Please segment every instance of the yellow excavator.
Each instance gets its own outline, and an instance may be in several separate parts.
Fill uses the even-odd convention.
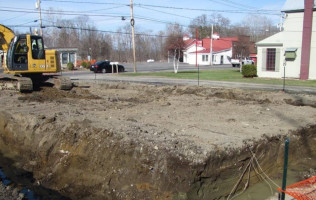
[[[69,77],[59,76],[55,74],[61,71],[61,67],[58,55],[56,50],[44,50],[44,42],[42,37],[37,35],[25,34],[15,35],[11,29],[5,26],[0,24],[0,41],[2,56],[1,60],[3,68],[3,74],[0,73],[0,89],[10,89],[17,90],[21,92],[26,92],[33,91],[33,85],[49,80],[53,80],[55,87],[56,87],[62,90],[70,90],[73,85]]]

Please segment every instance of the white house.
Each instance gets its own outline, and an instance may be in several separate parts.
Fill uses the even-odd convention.
[[[75,67],[79,56],[78,55],[78,48],[46,48],[49,49],[54,49],[58,52],[59,56],[60,63],[62,67],[62,68],[66,68],[68,63],[70,62],[74,64]]]
[[[284,30],[276,34],[257,43],[257,53],[258,57],[257,64],[257,69],[258,77],[279,78],[285,77],[288,78],[302,78],[300,73],[306,73],[303,72],[301,56],[302,50],[303,26],[304,12],[304,0],[287,0],[282,10],[285,14],[284,26]],[[309,66],[307,60],[307,79],[314,80],[316,79],[316,38],[315,29],[316,25],[315,4],[316,0],[314,2],[312,29],[312,35],[310,43],[311,44],[310,53]]]
[[[227,38],[220,38],[218,34],[214,34],[213,37],[213,41],[211,41],[211,38],[207,38],[200,40],[199,39],[196,43],[196,39],[191,39],[186,35],[184,36],[185,48],[183,52],[183,62],[185,63],[192,64],[196,64],[196,60],[199,65],[223,64],[230,64],[230,61],[232,57],[232,45],[233,41],[237,41],[237,37]],[[214,51],[211,51],[211,45],[212,46],[212,50]],[[197,56],[197,61],[196,58],[196,54]],[[212,62],[211,59],[211,55],[212,57]]]

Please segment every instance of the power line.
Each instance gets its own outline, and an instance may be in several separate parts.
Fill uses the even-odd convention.
[[[258,10],[260,10],[254,7],[250,6],[249,6],[239,3],[234,2],[230,0],[208,0],[216,3],[217,3],[221,5],[223,5],[223,4],[228,6],[233,7],[240,9],[244,9],[244,11],[246,7],[246,10],[250,10],[248,9],[255,10],[253,9]]]
[[[80,1],[64,0],[41,0],[43,1],[50,2],[54,2],[69,3],[85,4],[105,5],[119,5],[130,6],[129,4],[115,3],[106,3],[102,2],[104,3],[89,1]]]
[[[168,9],[185,10],[196,11],[200,11],[213,12],[217,12],[234,13],[249,13],[249,12],[253,13],[257,13],[259,12],[263,14],[276,15],[280,15],[278,14],[274,14],[264,13],[267,12],[275,12],[278,10],[262,10],[264,9],[258,10],[250,10],[252,11],[246,10],[226,10],[228,9],[220,10],[213,9],[195,8],[187,8],[181,7],[163,6],[158,5],[142,4],[134,4],[138,6],[151,7],[161,8]]]
[[[190,27],[187,25],[181,25],[183,24],[169,22],[155,19],[151,18],[141,17],[142,16],[137,16],[133,18],[140,19],[148,21],[156,22],[166,24],[172,25],[177,24],[180,26],[185,27]]]
[[[46,11],[42,13],[45,14],[61,15],[59,14],[73,16],[79,15],[82,16],[82,13],[78,13],[74,12],[72,13],[61,11],[54,11],[44,10],[42,11]],[[110,14],[85,14],[85,16],[89,16],[102,17],[106,16],[107,17],[120,17],[124,16],[125,17],[129,17],[128,15]],[[38,13],[37,11],[25,10],[20,10],[0,9],[0,11],[7,12],[25,13]]]
[[[52,28],[65,29],[69,29],[85,31],[99,32],[103,33],[116,34],[130,35],[132,33],[128,32],[112,31],[99,30],[97,29],[86,28],[82,28],[66,26],[48,25],[43,25],[43,28]],[[139,33],[135,33],[136,36],[140,36],[157,37],[161,37],[165,38],[170,36],[161,35],[151,34],[149,34]],[[7,27],[14,27],[35,28],[39,26],[35,26],[17,25],[7,25]]]
[[[148,8],[141,6],[137,6],[144,9],[151,10],[157,12],[166,14],[180,17],[190,19],[194,19],[194,18],[186,16],[176,14],[172,13],[164,12],[165,11],[161,11],[154,9]]]
[[[20,15],[6,19],[1,19],[4,21],[10,21],[10,20],[18,18],[23,16],[23,17],[27,14],[23,14],[21,15]]]
[[[70,13],[73,11],[66,11],[68,12],[62,11],[57,11],[41,10],[44,12],[42,12],[43,14],[60,15],[77,16],[77,15],[82,16],[82,14],[80,13],[75,13],[77,12]],[[131,17],[128,15],[110,14],[87,14],[84,16],[95,17],[116,17],[120,18],[123,17],[127,18]],[[174,24],[174,23],[151,18],[150,18],[137,15],[136,16],[135,18],[138,19],[155,22],[166,24]],[[38,13],[37,11],[25,10],[18,10],[0,9],[0,11],[10,12],[27,13]],[[180,26],[185,27],[190,27],[188,26],[179,24]]]
[[[215,12],[234,13],[248,13],[252,14],[260,12],[261,14],[274,15],[278,15],[269,12],[279,12],[279,10],[266,10],[262,9],[242,10],[229,10],[225,9],[221,10],[212,9],[198,8],[175,7],[171,6],[165,6],[149,4],[134,4],[134,6],[145,7],[151,7],[158,8],[171,9],[182,10],[199,11]],[[115,5],[130,6],[129,4],[113,3],[104,3],[88,1],[82,1],[64,0],[42,0],[45,1],[57,2],[70,3],[90,4],[102,5],[103,3],[104,5],[109,4]],[[236,5],[232,7],[234,7],[240,9],[243,4],[239,4],[241,6],[237,7],[236,7],[237,3],[227,0],[232,3],[228,5],[231,6],[233,5],[231,4],[235,4]],[[219,4],[225,4],[223,1]],[[217,0],[212,0],[215,1]]]
[[[221,5],[225,5],[231,7],[233,7],[239,9],[245,9],[243,8],[242,8],[239,6],[235,4],[231,4],[225,1],[210,0],[208,1],[214,2]]]
[[[236,3],[238,2],[234,2],[230,0],[224,0],[227,1],[225,2],[230,2],[232,4],[236,5],[240,5],[242,7],[247,7],[251,9],[258,9],[252,6],[247,5],[239,3],[240,2]],[[220,1],[225,1],[223,0]]]

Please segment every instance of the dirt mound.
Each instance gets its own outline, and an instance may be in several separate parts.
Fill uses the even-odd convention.
[[[74,99],[81,99],[85,100],[100,99],[100,97],[95,95],[93,95],[87,90],[79,88],[74,88],[70,91],[66,91],[57,89],[53,87],[49,87],[45,86],[47,87],[41,87],[39,91],[34,91],[31,93],[23,93],[18,99],[23,101],[27,101],[32,102],[30,101],[37,102],[46,102],[59,101],[57,102],[63,101],[65,102],[67,98]]]

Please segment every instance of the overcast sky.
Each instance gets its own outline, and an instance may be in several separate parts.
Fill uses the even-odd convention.
[[[266,16],[270,18],[277,24],[280,19],[280,12],[286,0],[242,0],[175,0],[134,0],[134,10],[135,24],[138,29],[144,31],[152,30],[154,34],[161,30],[165,30],[167,24],[176,22],[187,27],[192,19],[203,14],[210,15],[213,13],[219,13],[230,19],[231,24],[240,23],[250,14],[258,13]],[[42,0],[41,2],[43,25],[50,25],[51,23],[48,18],[45,10],[52,8],[55,10],[64,12],[55,15],[55,17],[65,19],[74,19],[78,14],[88,16],[91,23],[95,25],[98,30],[111,31],[115,31],[130,21],[130,0],[122,0],[118,1],[110,0]],[[1,15],[0,24],[8,26],[16,25],[23,26],[35,26],[40,24],[33,21],[39,19],[39,15],[35,7],[36,0],[0,0],[1,7],[0,10]],[[19,30],[24,31],[28,28],[14,28],[14,30]],[[125,16],[126,20],[122,21],[120,16]]]

